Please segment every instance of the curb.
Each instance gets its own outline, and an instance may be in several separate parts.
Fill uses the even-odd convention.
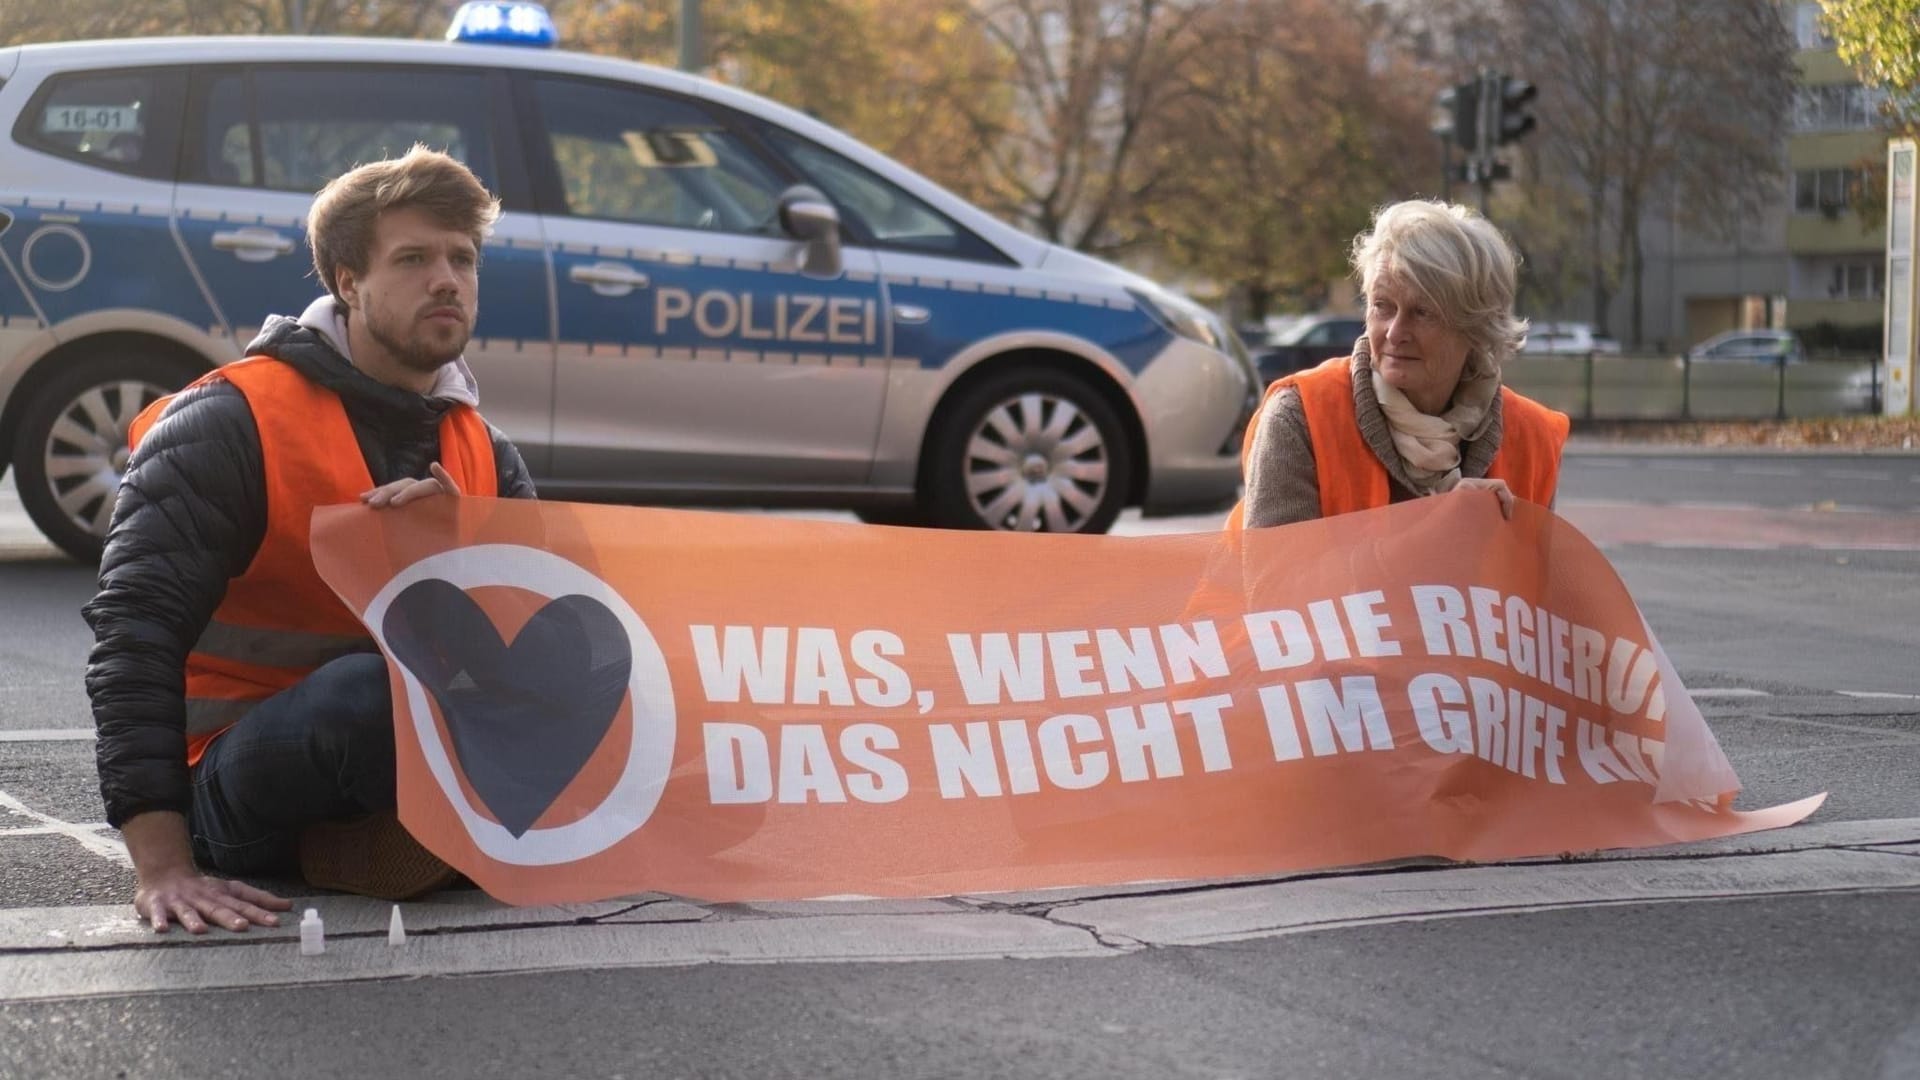
[[[1920,819],[1882,819],[1795,827],[1658,849],[1597,853],[1576,861],[1537,859],[1481,865],[1404,863],[1272,879],[1184,882],[923,900],[877,900],[701,905],[657,894],[591,904],[517,910],[468,892],[405,905],[409,930],[403,948],[387,944],[390,905],[347,895],[315,898],[328,926],[328,949],[319,958],[299,955],[294,921],[240,935],[152,935],[121,905],[0,911],[0,1003],[274,988],[443,976],[738,964],[921,962],[968,960],[1115,958],[1150,948],[1189,947],[1358,927],[1607,906],[1719,901],[1740,898],[1920,892]]]
[[[1635,457],[1674,456],[1730,458],[1758,456],[1855,460],[1867,458],[1920,459],[1920,448],[1873,447],[1869,448],[1750,446],[1741,447],[1715,446],[1668,442],[1618,443],[1574,435],[1566,442],[1563,457]]]

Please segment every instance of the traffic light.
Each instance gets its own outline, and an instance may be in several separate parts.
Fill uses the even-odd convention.
[[[1479,125],[1480,85],[1478,81],[1470,81],[1447,88],[1440,93],[1438,100],[1441,107],[1450,113],[1452,136],[1456,145],[1470,153],[1479,149],[1477,139]]]
[[[1496,160],[1484,163],[1473,159],[1452,166],[1450,178],[1469,184],[1476,184],[1485,181],[1503,181],[1512,179],[1512,168],[1509,163]]]
[[[1499,117],[1497,127],[1497,144],[1505,145],[1518,141],[1534,129],[1536,121],[1530,110],[1531,103],[1537,95],[1537,88],[1527,81],[1510,76],[1501,76],[1499,80]]]

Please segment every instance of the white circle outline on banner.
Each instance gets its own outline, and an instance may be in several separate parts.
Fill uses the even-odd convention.
[[[629,685],[632,734],[626,763],[612,791],[591,813],[567,825],[530,830],[516,839],[506,828],[478,813],[464,795],[433,720],[424,688],[404,663],[394,662],[405,684],[415,734],[433,776],[480,850],[497,861],[520,866],[547,866],[577,861],[600,853],[639,829],[656,809],[671,771],[677,720],[666,661],[649,629],[623,597],[596,575],[551,552],[520,545],[484,544],[453,549],[423,558],[397,573],[371,600],[362,620],[391,659],[382,627],[387,610],[403,589],[426,579],[442,579],[463,590],[491,586],[517,587],[552,599],[571,594],[587,595],[611,611],[627,633],[632,659]]]

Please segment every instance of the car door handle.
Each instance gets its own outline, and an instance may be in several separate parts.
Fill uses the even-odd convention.
[[[569,280],[575,283],[589,285],[596,294],[606,296],[620,296],[628,294],[637,288],[647,288],[651,283],[648,275],[623,264],[608,262],[595,263],[570,267],[568,274]]]
[[[293,239],[271,229],[258,227],[244,227],[236,230],[215,232],[212,236],[212,244],[215,249],[233,252],[238,259],[249,262],[264,262],[293,251],[295,244]]]
[[[924,323],[928,321],[931,313],[929,309],[920,305],[906,304],[897,304],[892,307],[894,321],[899,323],[914,324]]]

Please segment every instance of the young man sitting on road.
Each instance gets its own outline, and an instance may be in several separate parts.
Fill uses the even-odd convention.
[[[453,871],[414,843],[396,821],[394,740],[387,666],[362,626],[319,578],[308,545],[313,508],[358,500],[378,510],[448,493],[534,498],[532,482],[518,450],[478,415],[475,381],[462,359],[476,316],[480,248],[500,206],[471,171],[447,155],[417,147],[401,158],[362,166],[334,180],[317,195],[307,222],[315,267],[328,292],[296,319],[270,318],[241,361],[219,369],[141,415],[100,569],[99,592],[83,611],[97,637],[85,678],[97,725],[97,761],[109,823],[122,830],[137,875],[135,910],[159,932],[174,922],[197,934],[211,921],[232,931],[276,923],[289,902],[257,887],[208,874],[274,875],[298,869],[314,885],[399,899],[450,882]]]

